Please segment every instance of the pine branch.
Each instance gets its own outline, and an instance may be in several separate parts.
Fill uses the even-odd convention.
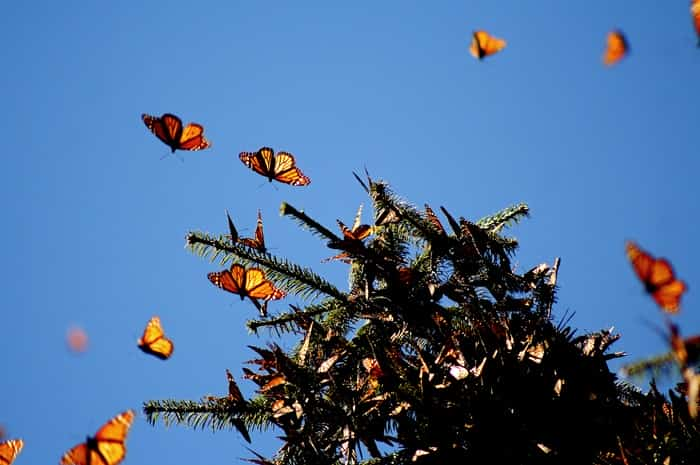
[[[482,218],[476,222],[477,226],[492,232],[498,232],[504,227],[517,223],[522,219],[529,216],[529,209],[528,205],[524,203],[520,203],[506,208],[495,214]]]
[[[630,378],[641,378],[647,375],[651,375],[655,378],[668,377],[674,372],[675,364],[675,360],[672,352],[667,353],[651,357],[624,365],[621,369],[621,375]]]
[[[298,295],[305,299],[312,299],[322,293],[342,301],[346,299],[346,294],[309,269],[297,265],[286,260],[282,260],[266,252],[261,252],[251,248],[236,244],[232,244],[228,241],[221,239],[215,239],[204,233],[192,232],[187,235],[187,244],[193,252],[203,257],[210,254],[214,260],[223,254],[224,256],[220,261],[223,266],[234,259],[245,265],[253,263],[262,267],[266,272],[268,277],[287,292]]]
[[[296,209],[292,206],[285,202],[281,203],[280,211],[281,215],[291,216],[304,228],[309,230],[314,234],[332,241],[340,241],[341,239],[332,232],[314,220],[303,212]]]

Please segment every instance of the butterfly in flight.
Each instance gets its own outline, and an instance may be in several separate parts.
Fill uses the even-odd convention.
[[[132,410],[128,410],[111,419],[98,430],[94,437],[88,436],[86,442],[77,445],[64,454],[60,463],[62,465],[116,465],[122,461],[126,454],[125,439],[135,415]]]
[[[634,242],[627,242],[626,247],[626,252],[635,272],[644,285],[645,289],[665,312],[673,314],[679,312],[680,302],[681,298],[686,289],[685,283],[675,278],[674,272],[670,264],[666,259],[653,257],[641,249]]]
[[[285,152],[278,152],[275,156],[274,149],[267,147],[263,147],[256,152],[241,152],[239,155],[240,160],[249,168],[259,174],[268,178],[269,182],[273,180],[295,186],[304,186],[310,184],[311,180],[303,174],[301,170],[296,167],[295,160],[292,154]]]
[[[153,355],[163,360],[167,359],[173,354],[174,345],[172,341],[166,337],[162,328],[159,316],[154,316],[148,322],[142,337],[138,339],[137,343],[139,348],[144,352],[148,354]]]
[[[263,223],[260,210],[258,210],[258,215],[254,238],[240,238],[228,212],[226,212],[227,214],[228,225],[232,242],[237,242],[257,250],[264,253],[267,250],[265,245],[263,229]]]
[[[282,290],[275,287],[272,281],[266,279],[264,271],[258,268],[245,268],[239,264],[233,264],[229,270],[224,270],[220,272],[212,272],[207,275],[208,279],[215,285],[224,290],[239,295],[242,301],[246,296],[251,300],[261,313],[262,316],[266,316],[266,307],[259,304],[258,299],[264,300],[265,304],[270,300],[277,300],[285,297],[286,293]]]
[[[692,18],[696,33],[698,36],[698,45],[700,48],[700,0],[691,0],[691,4],[690,9]]]
[[[506,45],[506,41],[502,39],[494,37],[487,33],[486,31],[481,30],[474,32],[470,48],[470,53],[477,59],[481,60],[485,57],[492,55],[503,49]]]
[[[606,49],[603,56],[603,63],[608,66],[614,65],[629,53],[629,44],[624,34],[619,30],[615,30],[608,33]]]
[[[11,465],[15,459],[17,455],[21,452],[24,444],[23,440],[19,439],[13,439],[15,440],[10,440],[0,443],[0,465]]]
[[[204,128],[200,124],[193,123],[183,126],[182,122],[179,117],[169,113],[165,113],[160,117],[142,114],[142,118],[147,128],[154,134],[164,143],[169,146],[173,153],[177,150],[184,150],[195,151],[205,149],[212,145],[203,135]]]

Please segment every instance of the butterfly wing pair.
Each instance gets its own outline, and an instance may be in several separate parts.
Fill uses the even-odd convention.
[[[168,359],[172,354],[174,349],[174,345],[172,341],[166,337],[162,328],[159,316],[154,316],[149,321],[144,331],[143,335],[137,342],[139,348],[144,352],[148,354],[153,355],[163,360]]]
[[[277,300],[282,298],[287,294],[283,291],[275,287],[272,281],[266,279],[264,271],[258,268],[245,268],[239,264],[233,264],[229,270],[224,270],[220,272],[212,272],[207,275],[208,279],[216,286],[226,291],[239,295],[242,301],[246,296],[252,301],[263,317],[266,316],[266,303],[270,300]],[[261,306],[258,301],[259,298],[265,301],[265,305]]]
[[[260,210],[258,210],[258,215],[254,238],[239,238],[238,233],[232,221],[230,216],[227,211],[227,219],[232,242],[237,242],[262,252],[266,252],[266,248],[265,243],[263,229],[263,223]]]
[[[492,55],[503,49],[506,45],[506,41],[502,39],[494,37],[485,31],[481,30],[474,32],[470,48],[470,53],[477,59],[481,60],[485,57]]]
[[[269,182],[273,180],[295,186],[304,186],[310,184],[311,180],[306,176],[302,172],[296,165],[294,157],[290,153],[284,152],[279,152],[275,155],[274,150],[268,147],[263,147],[256,152],[243,152],[239,154],[240,160],[249,168],[259,174],[268,178]]]
[[[606,49],[603,56],[603,63],[608,66],[614,65],[622,59],[629,51],[629,44],[624,34],[620,30],[615,30],[608,33]]]
[[[201,125],[194,123],[190,123],[184,127],[180,118],[172,114],[167,113],[159,117],[153,116],[146,114],[142,114],[142,119],[147,128],[163,142],[168,145],[173,153],[177,150],[184,150],[195,151],[205,149],[212,145],[203,135],[204,129]]]
[[[626,252],[635,272],[644,285],[646,290],[663,310],[668,313],[678,313],[680,306],[680,300],[686,289],[686,284],[676,278],[670,263],[666,259],[653,257],[641,249],[634,242],[627,242],[626,247]]]
[[[19,439],[13,439],[15,440],[10,440],[0,443],[0,465],[11,465],[17,456],[21,451],[24,444],[23,440]]]
[[[69,450],[62,458],[60,464],[63,465],[117,465],[124,459],[126,452],[125,439],[134,418],[134,413],[131,409],[116,416],[103,425],[97,432],[94,437],[88,437],[87,441],[76,446]]]

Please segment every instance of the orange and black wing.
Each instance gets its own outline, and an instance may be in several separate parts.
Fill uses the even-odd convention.
[[[158,316],[153,316],[147,324],[142,337],[138,341],[138,347],[144,352],[155,356],[163,360],[167,359],[173,354],[174,345],[172,341],[166,337],[163,330]]]
[[[306,176],[302,172],[296,165],[294,157],[290,153],[284,152],[280,152],[276,155],[273,173],[273,178],[279,182],[289,184],[293,186],[304,186],[310,184],[311,180]]]
[[[480,60],[487,56],[492,55],[503,49],[506,45],[506,41],[502,39],[494,37],[487,33],[486,31],[480,30],[473,33],[472,41],[470,47],[470,53],[476,58]]]
[[[603,56],[603,61],[605,65],[610,66],[615,64],[621,60],[629,51],[629,44],[624,34],[620,30],[610,31],[607,37],[607,43],[605,52]]]
[[[258,268],[248,268],[245,273],[245,293],[252,299],[275,300],[283,298],[286,294],[284,291],[275,287],[272,281],[266,279],[264,272]]]
[[[249,168],[261,175],[267,177],[270,183],[274,177],[273,167],[275,158],[273,149],[268,147],[263,147],[256,152],[241,152],[239,155],[239,159]]]
[[[89,437],[87,442],[79,444],[67,452],[62,458],[60,464],[63,465],[117,465],[123,460],[126,454],[126,448],[125,444],[126,436],[134,418],[134,411],[128,410],[110,420],[100,428],[94,437]]]
[[[260,210],[258,210],[258,215],[254,238],[241,238],[239,242],[247,246],[255,249],[262,252],[266,251],[263,228],[263,223]]]
[[[15,459],[22,449],[24,444],[23,440],[19,439],[13,439],[15,440],[10,440],[0,443],[0,465],[8,465],[12,464]]]
[[[658,259],[653,257],[649,254],[641,249],[633,242],[626,243],[626,252],[635,272],[644,285],[646,290],[663,310],[669,313],[677,313],[680,307],[680,300],[686,289],[685,283],[676,279],[671,265],[667,260],[662,258]]]
[[[244,287],[245,285],[245,268],[239,264],[233,264],[229,270],[224,270],[220,272],[214,272],[207,274],[208,278],[213,284],[226,291],[240,295],[242,300],[247,295]]]
[[[210,142],[203,135],[203,127],[195,123],[191,123],[184,127],[180,118],[172,114],[167,113],[159,117],[153,116],[146,114],[142,114],[142,118],[147,128],[152,132],[163,142],[170,147],[173,153],[176,149],[193,151],[204,149],[211,146]]]
[[[228,383],[228,398],[233,401],[238,403],[245,402],[242,394],[236,383],[234,378],[230,371],[226,368],[226,372]]]
[[[364,224],[359,225],[351,230],[346,226],[340,220],[336,220],[340,228],[344,238],[344,240],[360,241],[366,238],[373,233],[373,229],[370,225]]]
[[[694,27],[699,39],[698,46],[700,46],[700,0],[691,0],[691,4],[690,9]]]

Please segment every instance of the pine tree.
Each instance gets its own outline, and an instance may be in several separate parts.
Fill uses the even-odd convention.
[[[251,331],[267,328],[299,338],[294,350],[286,352],[277,345],[250,347],[256,358],[243,368],[244,377],[258,385],[258,396],[244,400],[231,377],[228,397],[208,397],[198,401],[149,401],[143,407],[150,422],[182,423],[194,427],[235,428],[249,441],[248,428],[273,429],[282,432],[282,446],[273,458],[256,455],[249,461],[262,465],[514,463],[518,464],[600,464],[699,463],[700,437],[697,420],[690,418],[684,396],[671,394],[668,401],[653,385],[647,394],[617,379],[606,362],[623,354],[609,350],[619,336],[608,330],[579,335],[563,321],[555,324],[552,316],[560,259],[518,273],[510,263],[519,243],[503,231],[528,215],[528,205],[518,204],[473,222],[440,208],[450,228],[444,227],[437,214],[427,205],[421,210],[397,197],[384,182],[356,176],[371,198],[375,219],[371,226],[356,221],[350,229],[341,223],[342,237],[286,203],[281,212],[324,240],[350,268],[350,292],[343,292],[313,271],[219,236],[193,232],[187,238],[190,249],[201,256],[263,268],[275,285],[304,299],[316,298],[317,303],[248,322]]]

